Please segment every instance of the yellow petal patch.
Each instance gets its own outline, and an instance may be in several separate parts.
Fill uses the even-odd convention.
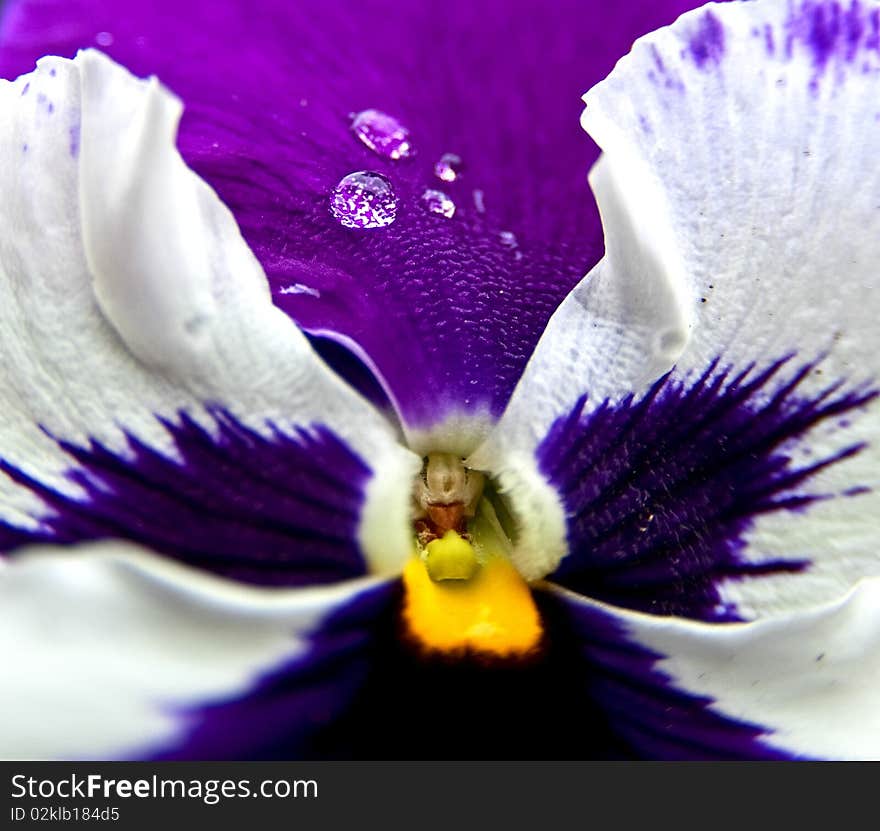
[[[484,551],[481,565],[470,579],[432,579],[425,562],[418,555],[411,558],[403,572],[405,595],[403,617],[409,631],[425,648],[433,651],[454,652],[469,650],[501,656],[522,655],[531,651],[539,644],[542,632],[541,619],[528,585],[506,557]],[[439,562],[448,559],[455,569],[464,555],[466,542],[450,531],[434,550],[433,555]],[[428,562],[433,558],[429,549]]]

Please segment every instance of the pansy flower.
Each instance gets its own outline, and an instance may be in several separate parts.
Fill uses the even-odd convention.
[[[880,249],[880,5],[854,0],[761,0],[688,9],[686,3],[337,3],[114,3],[104,0],[9,2],[0,35],[2,94],[0,238],[0,604],[0,753],[15,757],[289,758],[313,757],[858,758],[880,754],[880,586],[878,256]]]

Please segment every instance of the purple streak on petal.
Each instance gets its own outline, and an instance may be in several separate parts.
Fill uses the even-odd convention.
[[[768,55],[772,56],[775,52],[775,42],[772,28],[768,23],[764,27],[764,34],[765,44]]]
[[[867,25],[870,31],[868,36],[865,41],[865,48],[871,50],[876,50],[880,49],[880,9],[875,9],[871,10],[867,20]]]
[[[717,586],[722,579],[804,569],[809,563],[792,550],[788,559],[755,564],[744,559],[745,535],[757,516],[770,512],[807,510],[812,503],[838,495],[804,491],[814,473],[862,450],[858,444],[807,465],[796,463],[790,454],[792,446],[809,428],[860,408],[878,395],[875,389],[846,389],[838,382],[817,395],[799,396],[798,386],[817,365],[808,363],[783,382],[778,377],[791,358],[785,358],[760,371],[751,366],[736,376],[713,365],[691,386],[664,377],[640,400],[630,396],[615,405],[607,402],[584,416],[584,400],[566,417],[556,421],[538,451],[541,470],[560,491],[569,517],[568,540],[571,553],[562,562],[553,579],[575,591],[619,605],[658,614],[672,614],[711,620],[736,619],[736,610],[722,606]]]
[[[80,140],[81,136],[81,124],[78,122],[69,128],[69,146],[70,154],[73,158],[77,158],[79,153]]]
[[[175,759],[408,758],[414,759],[503,758],[618,759],[629,758],[775,758],[778,754],[758,742],[762,729],[720,717],[708,709],[710,701],[675,690],[655,665],[661,657],[627,640],[611,617],[540,592],[537,597],[548,633],[542,652],[528,661],[498,662],[467,655],[444,659],[420,653],[402,637],[399,619],[400,587],[398,583],[368,592],[330,618],[312,636],[308,653],[265,676],[249,694],[236,700],[210,703],[186,714],[193,724],[184,741],[166,756]]]
[[[129,436],[127,458],[93,441],[87,446],[60,443],[80,465],[67,475],[87,493],[82,501],[67,497],[0,459],[0,469],[38,494],[52,512],[37,532],[0,524],[0,551],[30,543],[68,544],[106,538],[129,539],[180,561],[234,579],[269,585],[297,585],[332,582],[363,575],[367,569],[355,537],[370,470],[358,456],[330,431],[319,426],[291,437],[276,429],[269,439],[246,427],[224,412],[216,411],[216,436],[182,413],[176,423],[164,422],[182,459],[178,462]]]
[[[427,426],[454,408],[502,410],[551,312],[601,255],[602,232],[585,177],[598,152],[580,128],[581,94],[606,75],[635,39],[697,4],[692,0],[642,0],[618,5],[592,0],[556,2],[551,15],[540,2],[450,0],[442,4],[265,2],[255,14],[252,3],[211,1],[120,4],[114,0],[11,3],[0,36],[0,72],[10,77],[30,69],[36,56],[49,52],[71,55],[101,34],[109,54],[142,76],[155,73],[186,102],[179,143],[184,156],[230,206],[269,277],[276,303],[311,332],[335,332],[360,344],[384,378],[408,424]],[[390,177],[401,204],[394,224],[367,232],[341,228],[328,211],[328,194],[344,175],[366,168]],[[352,135],[348,113],[371,108],[387,113],[408,129],[417,155],[396,161],[378,156]],[[422,210],[419,198],[433,180],[434,161],[450,151],[461,156],[467,172],[447,189],[457,208],[453,221]],[[506,249],[498,235],[508,229],[521,241],[516,253]],[[298,282],[317,289],[320,297],[281,291]],[[473,204],[472,192],[484,193],[485,214]]]
[[[845,4],[834,0],[805,0],[793,6],[785,25],[787,51],[786,55],[790,60],[796,48],[806,49],[811,57],[815,71],[810,83],[810,89],[817,92],[820,79],[833,62],[853,63],[857,59],[869,58],[868,69],[876,68],[880,46],[880,14],[877,9],[866,8],[857,0]]]
[[[693,61],[699,68],[703,69],[711,65],[718,65],[724,56],[725,48],[725,37],[724,28],[716,15],[711,11],[707,11],[700,18],[690,36],[688,47],[689,53]]]

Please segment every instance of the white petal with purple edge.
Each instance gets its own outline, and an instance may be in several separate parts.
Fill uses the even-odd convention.
[[[421,466],[418,458],[401,447],[386,420],[326,368],[289,318],[273,306],[263,271],[243,240],[231,214],[203,181],[187,168],[173,145],[182,104],[155,80],[140,81],[100,53],[89,50],[72,59],[44,58],[33,73],[0,85],[4,116],[0,137],[3,233],[0,242],[0,403],[0,459],[66,493],[77,489],[63,474],[73,463],[50,436],[81,443],[91,438],[123,453],[129,452],[123,430],[173,456],[173,440],[155,416],[171,418],[184,409],[213,430],[205,405],[222,407],[253,428],[265,431],[270,420],[284,430],[325,425],[361,456],[373,471],[361,524],[361,544],[376,570],[395,570],[409,554],[408,482]],[[0,480],[0,517],[20,526],[38,522],[42,506],[30,492],[3,476]]]
[[[794,756],[818,759],[877,759],[880,754],[880,709],[876,706],[880,672],[880,580],[868,577],[841,599],[807,610],[744,624],[715,625],[629,612],[600,604],[557,589],[567,603],[599,610],[616,621],[634,642],[658,654],[657,669],[669,678],[672,685],[688,694],[712,699],[711,710],[728,718],[766,730],[760,741]]]
[[[17,759],[126,758],[156,754],[182,740],[192,721],[185,709],[246,694],[264,673],[307,652],[310,633],[319,628],[322,621],[382,580],[371,578],[307,590],[272,590],[252,588],[186,568],[130,544],[107,542],[71,549],[33,548],[0,567],[0,605],[3,609],[3,624],[0,628],[0,658],[8,671],[0,688],[0,757]]]
[[[638,41],[606,80],[585,95],[584,127],[604,151],[591,177],[605,224],[607,256],[562,305],[550,323],[495,434],[473,459],[483,468],[503,467],[504,458],[536,447],[553,421],[567,414],[581,394],[588,393],[587,414],[603,401],[645,392],[649,384],[674,366],[673,378],[691,384],[716,360],[733,375],[753,364],[760,369],[791,355],[783,380],[816,360],[795,391],[800,400],[815,400],[835,381],[864,392],[880,380],[878,255],[880,251],[880,178],[875,161],[880,145],[880,5],[760,0],[711,4]],[[802,572],[725,582],[721,596],[746,617],[779,612],[839,595],[863,575],[880,573],[880,402],[875,400],[788,437],[780,447],[799,466],[833,458],[862,443],[863,450],[816,473],[795,493],[823,496],[799,512],[769,511],[756,516],[746,535],[743,561],[763,564],[789,557],[808,563]],[[776,389],[763,391],[765,404]]]

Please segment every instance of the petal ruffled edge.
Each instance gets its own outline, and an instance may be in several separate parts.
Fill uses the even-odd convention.
[[[127,543],[114,541],[68,549],[38,547],[25,550],[0,566],[0,654],[10,670],[0,692],[0,757],[21,759],[132,758],[166,753],[188,739],[197,706],[247,695],[261,677],[281,664],[289,667],[306,659],[324,620],[389,582],[372,577],[322,588],[295,590],[260,589],[212,577]],[[345,708],[345,694],[331,706]]]

